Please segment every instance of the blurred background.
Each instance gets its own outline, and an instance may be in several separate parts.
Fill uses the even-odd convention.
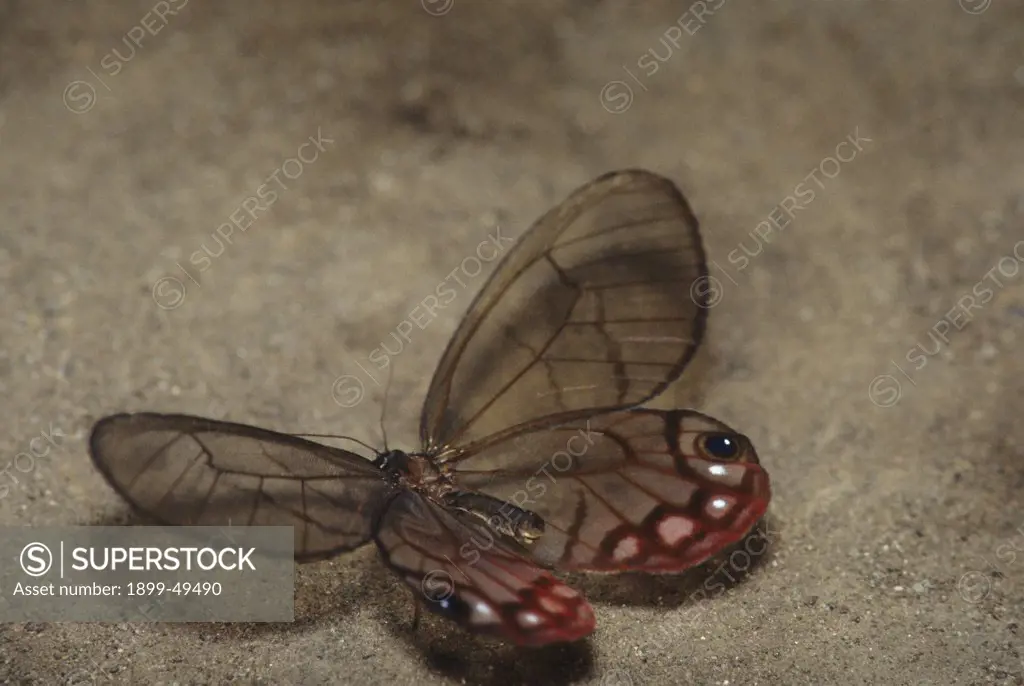
[[[1020,340],[1024,323],[1024,5],[1014,0],[675,2],[449,0],[31,2],[6,0],[0,4],[0,385],[2,409],[0,523],[13,526],[116,522],[125,510],[89,463],[85,441],[92,423],[105,413],[148,409],[206,415],[293,432],[346,433],[376,444],[384,379],[367,360],[418,304],[496,229],[513,238],[576,187],[611,169],[641,166],[674,179],[700,218],[716,295],[700,362],[656,406],[694,405],[750,435],[774,481],[766,545],[676,578],[577,580],[597,608],[598,630],[583,644],[527,652],[475,638],[431,618],[413,635],[411,598],[369,550],[296,570],[296,622],[288,625],[12,624],[0,626],[0,682],[16,684],[427,683],[450,684],[1024,684],[1024,479]],[[395,355],[387,424],[392,446],[414,448],[419,407],[436,361],[491,263]],[[57,436],[29,467],[12,463],[40,435]]]

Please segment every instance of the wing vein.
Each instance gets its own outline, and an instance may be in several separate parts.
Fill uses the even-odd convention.
[[[150,468],[158,457],[162,454],[176,442],[181,439],[184,433],[179,432],[162,446],[156,449],[153,454],[148,457],[141,468],[127,484],[127,487],[130,488],[134,486],[137,479]]]

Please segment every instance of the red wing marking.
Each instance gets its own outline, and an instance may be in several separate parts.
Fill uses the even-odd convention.
[[[422,593],[428,609],[472,631],[496,636],[522,646],[535,646],[574,641],[589,635],[594,630],[595,618],[591,606],[579,593],[496,538],[487,530],[434,504],[421,495],[410,491],[401,491],[391,500],[376,526],[375,538],[385,563],[416,593]]]
[[[718,421],[696,412],[637,409],[610,413],[585,420],[571,420],[552,429],[521,435],[507,446],[497,445],[465,461],[466,466],[491,466],[497,469],[479,471],[457,470],[460,486],[473,488],[539,515],[545,521],[545,533],[528,548],[532,556],[543,564],[566,570],[613,572],[621,571],[678,572],[696,565],[744,537],[764,514],[770,499],[770,483],[749,440]],[[705,443],[710,436],[725,436],[734,442],[736,455],[722,460],[708,453]]]

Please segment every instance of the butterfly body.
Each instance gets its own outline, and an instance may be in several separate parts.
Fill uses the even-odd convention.
[[[528,545],[541,536],[544,531],[544,522],[542,518],[530,511],[498,499],[475,492],[455,491],[447,495],[445,504],[450,507],[476,517],[484,522],[493,531],[514,540],[523,545]]]
[[[692,410],[657,410],[640,407],[676,381],[702,341],[708,309],[708,270],[695,216],[673,182],[644,170],[626,170],[599,176],[543,216],[517,240],[473,301],[440,359],[421,411],[419,451],[377,450],[372,458],[267,429],[181,414],[117,414],[98,420],[90,437],[90,454],[98,470],[127,502],[158,523],[172,525],[293,525],[296,559],[299,563],[327,559],[374,541],[385,565],[424,599],[429,610],[469,630],[530,647],[577,640],[593,632],[596,618],[588,602],[551,571],[676,573],[695,566],[743,538],[767,509],[771,494],[769,479],[749,439],[717,420]]]

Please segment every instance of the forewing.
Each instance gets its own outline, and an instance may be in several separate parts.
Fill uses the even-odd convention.
[[[445,510],[414,491],[403,491],[394,497],[382,514],[376,528],[375,538],[384,561],[415,593],[421,594],[426,608],[471,631],[496,636],[519,645],[534,646],[573,641],[589,635],[596,625],[593,610],[580,594],[495,537],[485,528]]]
[[[770,499],[769,479],[748,439],[720,422],[694,411],[634,409],[569,421],[553,429],[536,431],[490,447],[454,474],[460,488],[478,491],[506,501],[504,513],[513,526],[522,515],[516,508],[532,511],[544,519],[544,533],[529,545],[529,553],[542,564],[563,570],[677,572],[696,565],[743,537],[765,513]],[[722,444],[725,436],[738,448],[734,458],[724,460],[709,453],[709,447]]]
[[[295,437],[249,426],[189,416],[145,413],[108,416],[96,423],[89,442],[93,462],[115,490],[139,511],[164,525],[294,525],[296,559],[303,561],[321,559],[357,547],[370,540],[372,519],[385,498],[388,487],[381,474],[369,461],[355,454]]]
[[[452,460],[460,450],[446,448],[457,444],[466,454],[517,431],[547,415],[573,412],[590,413],[632,406],[653,398],[677,378],[693,354],[703,334],[707,304],[690,286],[707,272],[697,222],[686,200],[671,181],[645,171],[630,170],[606,174],[580,189],[538,220],[513,246],[477,296],[449,344],[432,379],[421,417],[421,438],[427,451]]]

